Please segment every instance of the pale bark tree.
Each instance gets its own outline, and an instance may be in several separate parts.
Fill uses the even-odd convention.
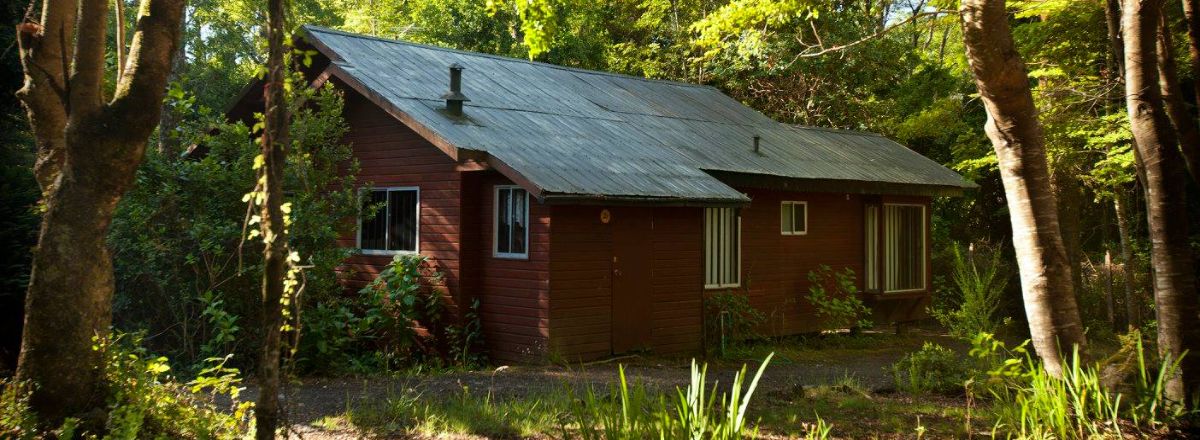
[[[1051,187],[1042,127],[1038,119],[1024,63],[1014,46],[1004,0],[963,0],[961,4],[963,37],[969,62],[988,116],[985,129],[995,149],[1009,207],[1015,248],[1022,285],[1024,304],[1034,345],[1048,372],[1061,376],[1063,355],[1074,346],[1085,349],[1086,341],[1073,289],[1071,267],[1062,241],[1055,197]]]
[[[53,426],[69,416],[86,415],[89,421],[102,414],[105,398],[102,394],[100,353],[92,349],[94,336],[106,336],[109,332],[114,284],[111,259],[105,240],[116,204],[133,183],[135,170],[143,158],[148,138],[156,123],[173,52],[179,37],[179,22],[185,0],[142,0],[125,69],[116,79],[114,92],[108,97],[105,84],[105,59],[110,0],[44,0],[40,20],[21,23],[17,27],[20,56],[25,75],[24,84],[17,94],[27,111],[36,144],[35,176],[43,192],[44,212],[32,264],[17,379],[34,383],[30,403],[43,425]]]
[[[1164,107],[1160,81],[1158,42],[1163,0],[1126,0],[1123,7],[1122,26],[1125,44],[1126,98],[1132,133],[1135,139],[1137,165],[1143,175],[1151,253],[1160,354],[1177,357],[1185,350],[1200,354],[1200,326],[1194,325],[1200,310],[1200,299],[1196,295],[1193,267],[1188,242],[1188,225],[1186,205],[1186,174],[1175,136]],[[1196,389],[1200,371],[1200,357],[1188,355],[1179,374],[1168,380],[1167,396],[1181,401]]]
[[[1193,179],[1200,183],[1200,127],[1189,111],[1179,83],[1171,33],[1164,16],[1160,21],[1159,26],[1161,30],[1158,34],[1157,42],[1158,64],[1158,76],[1162,99],[1166,112],[1172,125],[1175,129],[1179,143],[1179,148],[1188,170]]]
[[[258,371],[260,391],[256,405],[256,439],[274,439],[281,414],[279,402],[280,382],[280,349],[282,318],[282,300],[285,289],[284,285],[287,268],[287,236],[284,215],[282,182],[286,160],[289,116],[284,93],[285,70],[284,51],[285,13],[283,0],[268,0],[268,54],[264,117],[264,129],[261,141],[262,166],[259,171],[260,180],[258,190],[263,192],[263,202],[260,208],[261,233],[264,243],[264,270],[262,282],[262,349]]]

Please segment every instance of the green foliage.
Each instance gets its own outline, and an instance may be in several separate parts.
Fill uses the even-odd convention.
[[[999,315],[1004,299],[1004,295],[1010,274],[1007,264],[1003,262],[1000,247],[981,246],[977,251],[974,244],[966,249],[960,244],[953,244],[952,249],[952,273],[954,284],[959,288],[945,292],[939,292],[940,297],[930,312],[954,336],[964,339],[969,339],[980,333],[996,333],[1004,321]]]
[[[894,379],[898,388],[902,391],[913,394],[921,394],[932,393],[949,394],[963,391],[963,387],[970,375],[966,363],[952,350],[931,342],[926,342],[920,350],[906,355],[890,367]]]
[[[871,312],[859,298],[853,270],[848,268],[841,272],[836,272],[826,265],[821,265],[818,269],[808,272],[808,278],[810,285],[807,299],[815,308],[817,317],[821,319],[820,328],[824,330],[836,330],[850,328],[870,328],[873,324],[869,318]]]
[[[700,366],[693,360],[691,367],[690,384],[686,389],[676,388],[676,400],[670,403],[663,395],[656,401],[648,397],[646,390],[641,385],[629,386],[623,366],[619,370],[620,381],[608,392],[616,401],[603,398],[593,389],[589,388],[580,399],[570,398],[576,403],[569,408],[567,421],[562,428],[564,437],[575,435],[584,439],[623,439],[662,438],[704,440],[740,439],[755,436],[758,429],[750,430],[747,421],[747,411],[752,397],[762,375],[772,358],[773,353],[765,358],[748,384],[746,365],[734,375],[729,392],[718,395],[716,389],[708,390],[707,365]]]
[[[711,341],[723,356],[729,346],[757,337],[759,327],[766,322],[767,317],[750,304],[748,295],[734,291],[720,291],[706,294],[704,301],[706,340]]]
[[[1178,371],[1179,359],[1165,359],[1157,369],[1150,367],[1138,335],[1131,354],[1136,361],[1136,372],[1131,379],[1132,390],[1128,392],[1113,391],[1096,365],[1083,361],[1076,349],[1066,366],[1061,379],[1047,373],[1041,363],[1026,350],[1029,341],[1011,349],[988,333],[982,333],[974,339],[971,355],[993,366],[978,388],[987,392],[994,401],[992,408],[997,420],[994,430],[1023,438],[1122,438],[1122,430],[1129,429],[1144,433],[1176,422],[1188,415],[1180,404],[1166,399],[1163,386],[1166,379]]]
[[[238,370],[226,366],[227,357],[209,359],[195,379],[185,383],[170,375],[171,370],[166,357],[152,355],[140,345],[143,336],[136,334],[122,334],[110,340],[94,339],[94,349],[101,352],[105,360],[104,373],[107,418],[102,429],[105,439],[146,439],[169,438],[232,439],[246,438],[252,431],[253,403],[240,401],[241,383]],[[0,392],[0,437],[20,439],[55,438],[75,438],[78,433],[85,438],[94,438],[95,433],[77,432],[82,425],[78,419],[69,419],[59,428],[51,432],[39,431],[35,416],[29,408],[27,387],[15,382],[3,382]]]
[[[427,257],[411,254],[397,254],[386,268],[354,297],[319,303],[303,315],[298,365],[301,370],[308,372],[337,373],[351,372],[366,373],[415,365],[473,367],[481,366],[487,361],[483,350],[482,325],[478,315],[478,301],[466,307],[460,322],[446,322],[443,274],[429,266]]]
[[[117,290],[113,311],[119,328],[145,330],[156,335],[153,348],[188,366],[233,349],[248,350],[244,359],[257,359],[253,335],[236,335],[238,327],[256,327],[262,254],[259,242],[241,241],[247,214],[242,195],[255,184],[253,161],[259,150],[246,126],[224,122],[222,116],[197,104],[181,89],[173,89],[170,100],[190,110],[177,133],[183,145],[202,145],[203,156],[181,159],[149,151],[137,174],[137,183],[119,204],[108,242],[113,250]],[[314,305],[341,295],[334,270],[350,253],[336,245],[336,239],[347,233],[359,208],[355,179],[358,167],[348,146],[339,143],[347,128],[341,117],[343,105],[341,94],[328,87],[318,90],[293,88],[291,102],[306,101],[305,106],[293,108],[292,140],[284,182],[292,206],[289,245],[305,258],[305,304]]]

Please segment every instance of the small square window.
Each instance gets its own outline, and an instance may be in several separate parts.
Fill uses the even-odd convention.
[[[807,232],[807,202],[803,201],[785,201],[781,203],[781,235],[805,235]]]
[[[365,253],[378,253],[418,252],[419,216],[419,190],[415,188],[380,188],[370,190],[364,200],[364,205],[378,207],[372,217],[360,218],[358,246]]]

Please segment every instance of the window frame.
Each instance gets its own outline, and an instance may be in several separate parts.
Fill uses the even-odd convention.
[[[741,287],[742,265],[743,256],[742,217],[740,209],[728,207],[707,207],[701,212],[704,217],[704,238],[705,236],[703,259],[705,273],[704,274],[704,290],[710,290],[736,288]],[[709,275],[708,272],[709,264],[708,257],[709,240],[708,227],[708,209],[729,209],[733,211],[733,216],[736,221],[736,247],[737,257],[736,262],[731,263],[736,265],[736,278],[733,283],[719,284],[708,284]]]
[[[784,236],[800,236],[807,235],[808,231],[808,217],[809,207],[807,201],[796,201],[786,200],[780,202],[780,234]],[[803,230],[798,232],[794,230],[795,222],[795,213],[794,209],[796,205],[803,205],[804,207]],[[790,231],[784,230],[783,219],[783,209],[792,209],[791,213],[793,221],[791,227],[794,228]]]
[[[530,244],[529,238],[531,229],[530,214],[530,195],[529,191],[518,185],[495,185],[493,188],[493,206],[492,227],[493,257],[498,259],[525,260],[529,260]],[[525,249],[523,253],[507,252],[500,252],[498,244],[499,232],[498,224],[500,211],[499,202],[499,197],[501,190],[513,190],[519,189],[525,192],[524,213],[525,226],[524,237]]]
[[[928,206],[920,203],[881,203],[879,220],[883,231],[881,235],[882,259],[882,276],[880,280],[880,291],[884,294],[897,294],[928,291],[929,283],[928,276],[930,251],[928,243]],[[921,237],[920,241],[922,250],[920,275],[921,281],[921,287],[915,288],[888,290],[888,284],[887,271],[889,254],[888,249],[888,243],[891,238],[887,230],[887,210],[888,206],[901,207],[918,207],[922,210],[920,215],[921,223]]]
[[[415,237],[414,250],[365,249],[362,248],[363,217],[360,212],[356,234],[356,247],[361,255],[414,255],[420,253],[421,235],[421,191],[419,186],[391,186],[387,187],[378,187],[364,188],[363,195],[368,195],[372,192],[383,191],[389,193],[393,191],[414,191],[416,196],[415,201],[416,205],[415,214]],[[385,231],[384,244],[388,243],[390,239],[390,221],[391,217],[390,200],[390,195],[383,209],[387,217],[385,221]]]

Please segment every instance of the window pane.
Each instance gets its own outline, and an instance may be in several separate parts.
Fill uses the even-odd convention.
[[[388,249],[402,251],[416,251],[418,218],[417,217],[417,190],[397,190],[389,192],[388,205],[390,216]]]
[[[796,203],[792,205],[793,207],[793,231],[799,233],[804,233],[807,231],[806,218],[806,209],[807,205],[803,203]]]
[[[495,235],[496,245],[496,251],[500,253],[507,253],[511,252],[511,244],[510,240],[511,232],[510,214],[511,204],[511,191],[506,188],[501,188],[497,190],[496,205],[496,231]]]
[[[526,253],[527,205],[526,207],[527,195],[525,189],[511,189],[511,194],[512,206],[511,211],[512,239],[511,253],[520,254]]]
[[[781,233],[791,233],[793,230],[793,213],[792,204],[785,202],[781,205]]]
[[[875,290],[879,288],[878,277],[878,207],[874,206],[866,207],[864,226],[865,242],[865,250],[864,255],[866,260],[864,264],[866,275],[865,273],[866,286],[868,290]]]
[[[924,209],[920,206],[886,206],[885,211],[886,234],[885,239],[886,279],[885,286],[888,291],[924,289],[925,262]]]
[[[705,258],[706,286],[720,286],[735,285],[739,283],[740,271],[738,232],[738,219],[737,212],[732,208],[705,208]]]
[[[386,242],[388,207],[386,206],[387,198],[387,191],[371,191],[364,201],[363,212],[369,212],[370,207],[377,207],[374,215],[369,217],[365,217],[361,220],[360,233],[360,245],[362,249],[373,250],[382,250],[386,249]]]

